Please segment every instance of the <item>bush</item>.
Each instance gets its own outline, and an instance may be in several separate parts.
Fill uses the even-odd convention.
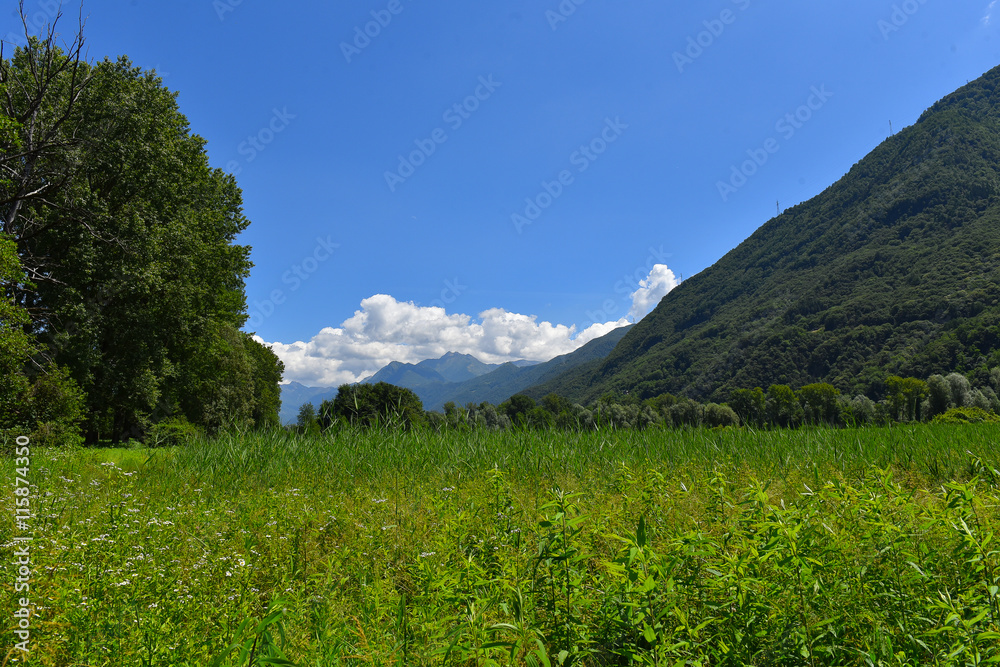
[[[165,419],[154,425],[149,431],[146,438],[146,446],[151,447],[166,447],[185,446],[202,435],[199,428],[182,417]]]
[[[713,428],[731,426],[740,426],[740,421],[736,412],[728,406],[710,403],[704,407],[704,425]]]
[[[40,447],[63,446],[75,446],[84,442],[79,429],[83,419],[84,395],[65,368],[51,366],[29,385],[23,375],[19,393],[2,412],[0,420],[0,429],[7,435],[28,436],[33,444]]]
[[[959,407],[950,409],[941,415],[937,415],[931,422],[936,423],[959,424],[976,423],[1000,423],[1000,417],[993,413],[977,407]]]

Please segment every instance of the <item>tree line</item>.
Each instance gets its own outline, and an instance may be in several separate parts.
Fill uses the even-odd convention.
[[[120,441],[193,425],[208,431],[234,427],[277,426],[282,364],[272,352],[240,329],[247,320],[244,281],[250,271],[249,248],[235,241],[249,223],[242,211],[242,194],[233,177],[209,166],[204,139],[193,133],[173,94],[154,73],[133,66],[126,57],[91,64],[84,59],[82,27],[70,44],[56,45],[55,21],[41,36],[31,36],[25,22],[26,47],[0,48],[0,432],[34,433],[36,441]]]
[[[410,390],[385,383],[340,386],[336,398],[322,402],[318,409],[312,403],[301,406],[295,428],[301,432],[316,433],[339,427],[431,428],[438,431],[447,430],[467,431],[477,429],[499,430],[512,428],[584,430],[707,427],[797,428],[804,426],[851,427],[925,421],[1000,421],[1000,368],[993,368],[988,385],[975,388],[964,374],[932,375],[926,380],[889,376],[884,380],[884,395],[877,401],[864,395],[848,396],[826,382],[806,385],[796,390],[785,384],[734,390],[726,403],[704,403],[667,394],[642,401],[627,394],[608,394],[589,406],[574,404],[553,392],[537,402],[526,395],[516,395],[497,406],[486,402],[461,406],[446,402],[443,412],[423,410],[420,399]]]

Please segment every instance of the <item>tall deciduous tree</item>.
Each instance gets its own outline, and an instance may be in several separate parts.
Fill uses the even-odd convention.
[[[30,314],[32,332],[53,361],[68,368],[87,395],[89,439],[137,437],[156,420],[181,415],[209,429],[277,423],[278,389],[282,366],[272,352],[238,329],[246,322],[244,281],[250,270],[249,249],[234,242],[250,222],[242,215],[242,195],[233,177],[209,166],[203,139],[192,133],[175,97],[154,74],[132,66],[126,58],[91,65],[81,60],[82,34],[64,52],[55,46],[53,27],[43,39],[33,38],[8,59],[0,58],[0,114],[14,133],[0,157],[0,211],[4,232],[14,240],[22,266],[34,285],[21,284],[13,298]]]
[[[383,382],[373,384],[343,385],[339,387],[337,396],[331,401],[324,401],[319,409],[324,426],[328,426],[337,420],[361,427],[381,426],[410,428],[424,423],[425,419],[421,400],[413,391]]]

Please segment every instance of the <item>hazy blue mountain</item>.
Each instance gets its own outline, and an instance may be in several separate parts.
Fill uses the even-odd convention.
[[[499,364],[486,364],[470,355],[450,352],[437,359],[426,360],[415,364],[392,362],[372,376],[362,381],[362,383],[373,384],[383,382],[412,389],[431,383],[460,383],[481,376],[498,368]]]
[[[549,361],[528,366],[506,363],[490,373],[463,382],[438,385],[429,384],[414,390],[423,402],[426,410],[442,410],[445,403],[453,402],[459,405],[486,402],[498,404],[534,385],[546,382],[572,369],[591,363],[598,362],[609,354],[625,334],[631,329],[631,325],[616,329],[602,337],[589,342],[574,352],[559,356]]]
[[[527,388],[547,381],[582,364],[597,362],[608,354],[632,326],[617,329],[602,337],[590,342],[573,352],[542,363],[521,360],[500,365],[483,363],[471,355],[448,353],[438,359],[427,360],[416,364],[392,362],[362,382],[371,384],[385,382],[410,389],[416,393],[427,410],[441,410],[449,400],[459,404],[488,402],[498,404]],[[322,401],[334,398],[339,390],[335,387],[308,387],[296,382],[282,386],[282,406],[280,414],[283,424],[295,423],[302,404],[311,402],[318,408]]]
[[[282,424],[296,423],[300,406],[311,402],[318,408],[322,401],[335,396],[338,388],[322,387],[309,387],[294,381],[280,387],[281,408],[279,414],[280,419]]]

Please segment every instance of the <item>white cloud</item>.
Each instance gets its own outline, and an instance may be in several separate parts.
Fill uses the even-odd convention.
[[[999,0],[992,0],[986,9],[985,14],[981,20],[984,25],[988,26],[991,24],[992,16],[993,11],[997,4]]]
[[[392,361],[413,363],[455,352],[472,355],[486,363],[500,363],[522,359],[544,361],[569,352],[625,323],[624,321],[593,325],[577,334],[575,327],[536,321],[536,317],[517,314],[496,308],[482,312],[475,323],[469,315],[448,313],[441,307],[422,307],[409,302],[400,302],[388,295],[376,295],[362,301],[361,309],[337,328],[324,328],[308,342],[282,343],[267,343],[285,364],[285,379],[316,386],[334,386],[364,379]]]
[[[635,321],[639,321],[655,308],[662,298],[680,283],[673,272],[665,264],[655,264],[647,278],[639,282],[639,289],[631,294],[632,304],[629,314]]]
[[[326,327],[307,342],[284,343],[259,341],[269,346],[285,364],[285,379],[313,386],[337,386],[362,380],[393,361],[412,363],[441,357],[448,352],[469,354],[486,363],[501,363],[518,360],[546,361],[554,357],[574,351],[586,343],[629,323],[627,319],[592,324],[578,333],[576,327],[537,321],[537,317],[508,312],[498,307],[481,312],[476,320],[466,314],[448,314],[444,308],[419,306],[411,302],[399,302],[390,295],[378,294],[363,300],[360,309],[338,327]],[[633,301],[630,314],[637,320],[649,312],[664,295],[678,283],[674,275],[665,265],[655,265],[647,278],[639,282],[639,289],[631,295]]]

